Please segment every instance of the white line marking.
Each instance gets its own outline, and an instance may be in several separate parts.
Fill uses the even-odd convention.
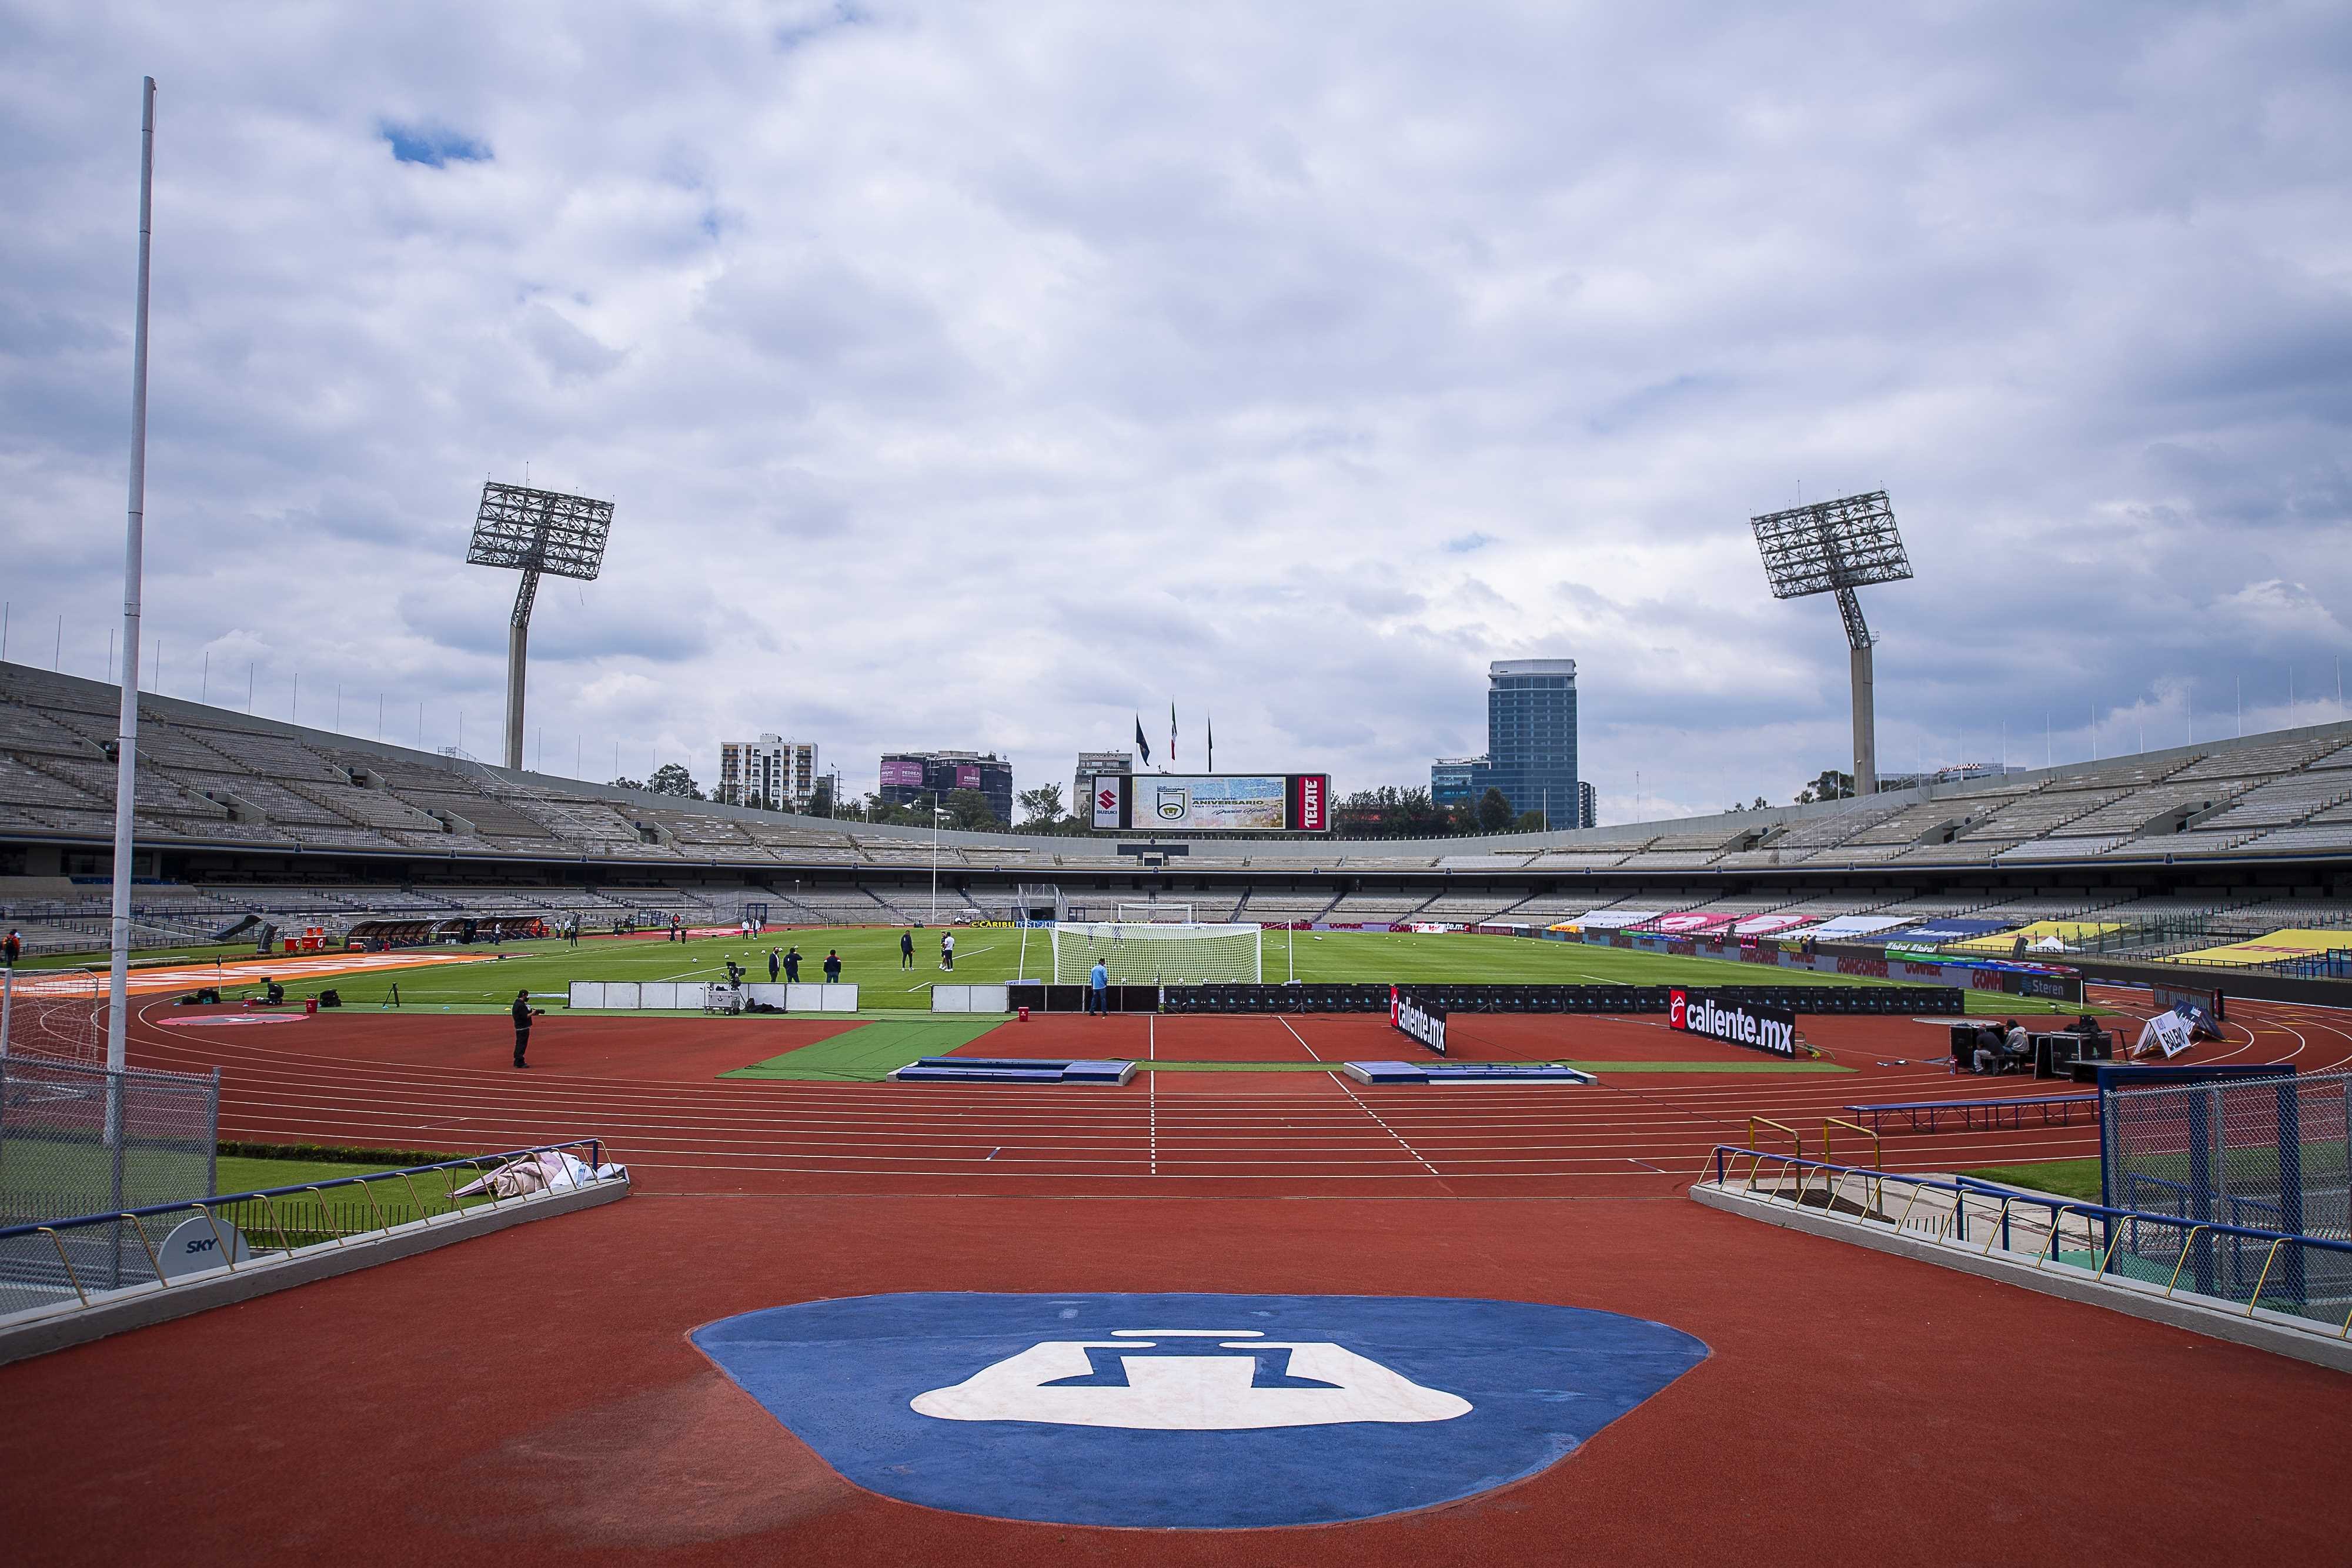
[[[1378,1125],[1402,1147],[1433,1176],[1441,1175],[1436,1168],[1362,1100],[1347,1082],[1344,1071],[1326,1075],[1335,1083]],[[1323,1061],[1287,1019],[1277,1015],[1278,1019],[1305,1050],[1318,1061]]]

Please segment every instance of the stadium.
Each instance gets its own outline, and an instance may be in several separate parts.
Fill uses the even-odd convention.
[[[1487,274],[1515,245],[1432,219],[1440,258],[1321,255],[1303,216],[1339,149],[1462,157],[1461,110],[1436,113],[1445,49],[1370,37],[1409,91],[1357,100],[1380,73],[1317,65],[1315,96],[1246,78],[1248,176],[1202,179],[1181,154],[1126,146],[1082,201],[1055,183],[1149,94],[1075,46],[1060,65],[996,61],[1010,95],[915,117],[959,60],[993,58],[932,14],[768,13],[748,32],[631,34],[647,73],[679,37],[776,70],[630,99],[631,71],[565,84],[646,142],[670,103],[707,98],[743,122],[677,131],[645,177],[680,235],[634,228],[593,180],[541,211],[547,123],[616,166],[515,72],[502,89],[536,107],[456,130],[404,97],[332,134],[357,158],[154,206],[157,81],[145,81],[129,506],[120,621],[54,536],[94,531],[59,473],[114,470],[75,446],[81,398],[58,365],[109,340],[28,307],[0,381],[28,500],[0,516],[0,1541],[7,1563],[2327,1563],[2346,1557],[2335,1492],[2352,1476],[2352,717],[2335,701],[2244,709],[2242,664],[2289,671],[2341,631],[2320,590],[2262,575],[2286,536],[2341,508],[2326,463],[2223,519],[2211,477],[2257,399],[2194,410],[2159,332],[2124,332],[2163,407],[2077,396],[2128,433],[2130,503],[2039,467],[2015,354],[1945,235],[1890,305],[1833,274],[1832,355],[1912,342],[1921,288],[1969,325],[1927,395],[1868,394],[1788,422],[1787,387],[1835,379],[1735,332],[1746,366],[1667,351],[1677,313],[1716,335],[1738,310],[1660,305],[1671,254],[1637,203],[1640,263]],[[216,210],[391,237],[337,298],[327,269],[219,251],[268,279],[237,310],[158,340],[300,390],[275,420],[247,393],[181,391],[146,521],[150,245]],[[405,678],[458,714],[459,745],[254,712],[262,625],[311,683]],[[730,800],[549,768],[527,698],[584,726],[602,711],[717,752]],[[1145,680],[1227,679],[1282,754],[1261,774],[1154,767]],[[1947,490],[1906,542],[1885,487],[1672,532],[1691,500],[1772,472],[1757,444]],[[1125,733],[1141,764],[1078,751],[1075,811],[1005,826],[1013,751],[889,751],[877,736],[1016,727],[1031,759]],[[848,197],[794,191],[781,249],[726,158],[774,176],[772,142],[838,131]],[[862,807],[814,745],[703,739],[731,703],[839,727],[879,787]],[[1357,836],[1340,794],[1426,753],[1436,836]],[[493,439],[630,476],[627,503],[469,472]],[[2054,690],[2089,716],[2088,757],[2010,765],[2010,737]],[[1488,755],[1454,757],[1428,691],[1489,662]],[[1391,361],[1435,445],[1388,470],[1364,412]],[[988,300],[928,294],[987,270],[993,245],[971,214],[1019,211],[1020,287]],[[1887,735],[1999,735],[2000,762],[1881,770]],[[1622,395],[1577,392],[1561,417],[1549,382],[1643,321]],[[464,561],[384,498],[480,488]],[[205,647],[195,700],[163,691],[142,613]],[[1971,423],[1953,388],[1990,342],[2006,423]],[[608,543],[656,477],[671,487],[592,611]],[[1527,342],[1541,412],[1477,439]],[[804,246],[890,256],[894,286],[795,267]],[[501,682],[503,750],[473,754],[459,702]],[[2150,269],[2070,274],[2070,347],[2103,331],[2078,303]],[[482,258],[503,222],[562,236],[508,272]],[[1944,212],[1952,192],[1858,177],[1879,208]],[[681,254],[691,307],[621,323]],[[764,382],[729,356],[782,340],[810,374]],[[1339,114],[1302,159],[1265,102]],[[292,78],[391,44],[287,45]],[[779,276],[827,305],[743,304],[747,276]],[[1787,105],[1724,110],[1742,141],[1785,133]],[[371,395],[383,385],[440,438],[404,445]],[[614,267],[604,295],[547,284],[571,256]],[[1400,316],[1450,320],[1453,344],[1379,342]],[[2311,308],[2239,327],[2248,340],[2324,335]],[[1150,478],[1072,475],[1165,439]],[[1885,132],[1938,169],[1955,122]],[[1213,220],[1184,245],[1141,234],[1199,200]],[[1018,177],[993,188],[957,159],[1003,142]],[[1555,524],[1528,499],[1596,456]],[[1282,214],[1271,251],[1232,237],[1247,205]],[[1408,280],[1479,278],[1457,319]],[[1101,104],[1049,135],[1022,100]],[[0,285],[58,275],[0,242]],[[208,163],[245,99],[206,99]],[[1221,128],[1196,104],[1163,111],[1188,144]],[[1415,544],[1398,547],[1381,490],[1406,492]],[[317,494],[268,495],[274,463],[315,475]],[[203,315],[179,281],[155,301],[176,327]],[[1921,460],[1911,423],[1982,471]],[[333,364],[290,370],[322,320]],[[1188,57],[1201,83],[1236,68],[1230,51]],[[931,327],[962,335],[927,359],[907,346]]]

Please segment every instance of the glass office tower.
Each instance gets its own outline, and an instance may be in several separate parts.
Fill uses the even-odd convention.
[[[1553,829],[1578,826],[1582,817],[1578,774],[1576,664],[1572,659],[1496,661],[1489,665],[1487,782],[1503,792],[1516,813],[1542,812]]]

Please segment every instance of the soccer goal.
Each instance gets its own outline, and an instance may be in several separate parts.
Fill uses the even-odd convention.
[[[1054,982],[1060,984],[1085,984],[1096,961],[1104,963],[1112,984],[1182,984],[1213,982],[1258,982],[1262,980],[1262,928],[1255,925],[1171,924],[1154,922],[1061,923],[1053,932]]]
[[[1118,924],[1195,924],[1194,906],[1188,903],[1166,903],[1156,901],[1114,904],[1113,921]]]

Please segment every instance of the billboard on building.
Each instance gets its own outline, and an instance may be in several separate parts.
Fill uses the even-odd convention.
[[[1090,795],[1092,825],[1098,829],[1184,832],[1262,831],[1327,831],[1330,828],[1328,776],[1318,774],[1144,775],[1096,775]]]
[[[880,764],[880,786],[885,789],[899,787],[920,789],[925,785],[923,763],[918,758],[884,758]]]
[[[982,786],[982,774],[980,767],[973,763],[957,763],[955,767],[955,783],[953,788],[961,789],[979,789]]]

